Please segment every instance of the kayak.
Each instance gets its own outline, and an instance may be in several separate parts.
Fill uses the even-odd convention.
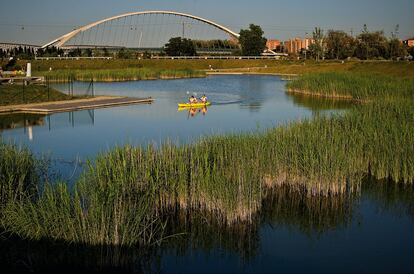
[[[194,103],[192,104],[188,103],[184,103],[178,104],[178,107],[181,108],[200,108],[211,105],[211,102],[206,102],[208,103]]]

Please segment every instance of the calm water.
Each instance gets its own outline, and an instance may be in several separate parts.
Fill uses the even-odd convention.
[[[363,188],[361,196],[338,201],[334,199],[310,199],[288,192],[276,192],[264,201],[264,210],[252,225],[241,224],[234,227],[222,227],[207,213],[194,213],[178,212],[171,216],[174,221],[169,229],[170,234],[186,232],[186,234],[167,242],[156,253],[144,259],[136,254],[136,250],[127,250],[122,255],[91,247],[65,247],[48,243],[29,243],[16,241],[11,244],[0,244],[0,263],[15,270],[27,269],[41,272],[45,269],[69,265],[67,269],[86,266],[90,272],[105,269],[134,273],[143,271],[166,273],[383,273],[413,273],[412,255],[414,250],[414,188],[378,182],[367,182]],[[285,83],[278,78],[265,76],[215,76],[204,79],[110,83],[95,83],[95,93],[143,97],[152,96],[156,101],[151,105],[140,105],[57,114],[46,116],[1,116],[0,121],[1,134],[4,139],[26,145],[38,154],[50,154],[51,158],[56,160],[55,167],[67,178],[79,173],[70,162],[77,158],[83,159],[92,158],[98,153],[126,143],[137,145],[151,142],[160,143],[168,139],[177,142],[191,142],[204,135],[262,130],[291,121],[347,109],[347,105],[291,96],[284,93]],[[205,92],[214,104],[205,112],[189,113],[185,111],[177,111],[176,103],[185,101],[193,92],[200,96]],[[79,91],[86,90],[87,84],[77,83],[74,88]]]
[[[163,253],[161,269],[168,273],[200,273],[380,273],[414,273],[412,257],[414,249],[414,201],[413,188],[395,187],[394,182],[383,189],[384,183],[373,182],[365,184],[361,197],[339,202],[335,204],[316,200],[309,202],[303,200],[296,206],[290,200],[299,198],[285,193],[277,193],[273,201],[268,201],[265,209],[255,227],[249,229],[243,228],[226,232],[211,230],[201,227],[208,224],[205,217],[197,219],[198,225],[187,225],[187,230],[193,231],[187,243],[181,244],[179,248],[174,248]],[[280,201],[286,202],[282,207]],[[207,232],[211,234],[203,236]]]

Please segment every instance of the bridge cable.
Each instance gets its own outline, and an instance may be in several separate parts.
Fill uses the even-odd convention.
[[[127,34],[125,46],[126,47],[130,48],[129,45],[129,40],[131,29],[132,29],[131,24],[132,20],[132,16],[129,16],[129,22],[127,26]]]
[[[139,24],[139,18],[140,20],[139,16],[136,16],[135,25],[135,32],[133,32],[133,43],[134,47],[138,48],[138,40]]]
[[[116,45],[117,29],[117,23],[114,24],[114,22],[119,20],[120,19],[116,19],[111,21],[113,22],[112,24],[114,28],[114,34],[113,45],[116,49]]]
[[[95,29],[95,37],[94,44],[96,49],[98,45],[97,46],[98,42],[97,44],[97,38],[100,25],[98,24]]]
[[[124,40],[124,36],[126,21],[127,17],[124,17],[124,23],[123,21],[122,31],[120,43],[120,46],[122,46],[122,40],[126,41]]]

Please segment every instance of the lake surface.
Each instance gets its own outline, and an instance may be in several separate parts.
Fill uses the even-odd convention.
[[[299,198],[290,192],[275,192],[273,197],[265,201],[265,207],[255,225],[225,230],[204,228],[212,223],[207,214],[198,218],[192,223],[187,220],[186,229],[191,232],[186,241],[162,253],[161,268],[166,273],[206,273],[214,272],[219,273],[413,273],[412,256],[414,249],[414,194],[412,185],[408,187],[398,186],[392,182],[380,182],[371,180],[364,183],[361,196],[338,201],[334,198],[308,200],[303,198],[299,203],[291,202]]]
[[[241,224],[231,227],[220,225],[206,212],[174,212],[170,217],[169,234],[186,232],[167,241],[155,253],[143,259],[135,254],[136,250],[129,249],[120,255],[99,247],[69,247],[54,243],[15,241],[11,244],[0,243],[0,261],[3,266],[10,266],[11,270],[31,270],[45,273],[50,268],[72,271],[86,268],[91,273],[109,269],[113,273],[157,272],[162,273],[407,273],[413,273],[412,255],[414,251],[414,191],[412,186],[402,186],[391,183],[368,180],[363,185],[361,195],[344,199],[309,198],[283,190],[277,191],[263,201],[263,210],[252,224]],[[0,117],[1,136],[6,140],[27,146],[38,155],[47,154],[53,159],[55,168],[62,172],[64,178],[75,178],[80,170],[74,168],[73,161],[78,158],[82,161],[117,145],[130,144],[134,145],[159,144],[168,140],[179,143],[193,142],[202,136],[263,130],[292,121],[342,111],[350,105],[289,95],[285,91],[285,82],[276,77],[268,76],[215,76],[199,79],[106,83],[95,83],[95,94],[102,94],[141,97],[153,97],[156,101],[150,105],[135,105],[112,108],[56,114],[48,116],[18,115]],[[177,103],[186,101],[194,92],[199,96],[205,93],[214,104],[206,110],[193,113],[177,110]],[[75,90],[81,93],[88,88],[88,83],[75,83]],[[65,90],[65,85],[57,85],[60,89]]]

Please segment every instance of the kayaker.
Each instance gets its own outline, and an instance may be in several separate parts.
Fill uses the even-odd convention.
[[[191,104],[195,104],[199,102],[198,101],[197,99],[193,94],[189,99],[189,103]]]
[[[208,99],[204,93],[203,95],[200,99],[202,103],[207,103],[208,101]]]

